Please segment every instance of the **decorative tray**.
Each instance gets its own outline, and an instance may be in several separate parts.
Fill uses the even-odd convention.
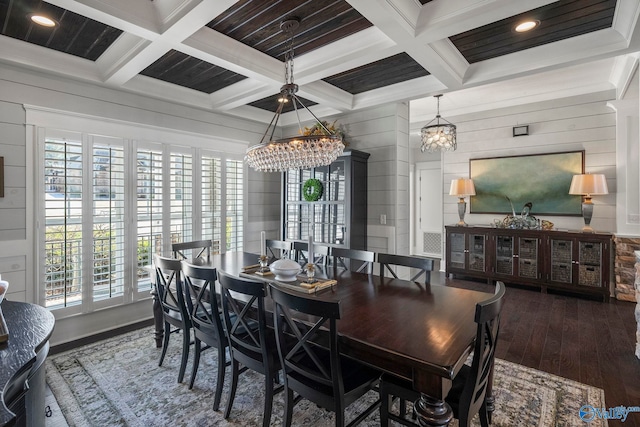
[[[280,287],[303,293],[311,294],[331,287],[337,283],[337,281],[332,279],[320,278],[313,283],[306,283],[306,276],[297,276],[295,281],[285,282],[276,280],[273,276],[270,277],[259,274],[256,270],[247,270],[240,273],[241,277],[260,280],[268,283],[272,283]]]

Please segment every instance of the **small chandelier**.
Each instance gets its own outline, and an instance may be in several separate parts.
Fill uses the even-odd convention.
[[[433,96],[437,99],[437,114],[435,118],[421,129],[421,152],[450,151],[455,151],[457,147],[456,134],[456,126],[440,116],[439,105],[441,94]],[[442,118],[443,123],[439,122]],[[436,124],[432,124],[435,120]]]
[[[341,136],[332,133],[301,101],[296,94],[298,87],[294,82],[293,72],[294,42],[293,44],[295,30],[299,27],[300,19],[292,18],[282,22],[280,27],[283,32],[289,34],[289,48],[285,55],[285,77],[284,84],[280,90],[279,105],[259,144],[248,148],[245,155],[245,161],[255,170],[265,172],[280,172],[295,169],[304,169],[331,164],[343,152],[344,146]],[[291,102],[296,114],[301,135],[302,127],[300,123],[299,112],[300,107],[308,111],[325,133],[324,135],[302,135],[278,140],[274,140],[273,136],[284,105]],[[267,141],[270,128],[271,132]]]

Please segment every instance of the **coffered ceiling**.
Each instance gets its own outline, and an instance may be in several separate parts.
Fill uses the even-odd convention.
[[[239,0],[0,0],[0,63],[10,63],[199,108],[268,122],[277,106],[277,95],[285,77],[283,61],[288,39],[280,29],[280,22],[287,17],[297,16],[301,21],[295,37],[295,79],[304,102],[319,116],[338,114],[390,102],[415,100],[418,111],[436,93],[473,93],[477,99],[497,94],[496,84],[556,72],[578,74],[608,82],[612,70],[601,63],[640,49],[637,27],[640,0]],[[30,13],[43,12],[58,22],[55,28],[43,28],[30,22]],[[526,18],[539,22],[538,28],[526,33],[516,33],[514,27]],[[544,87],[546,81],[538,79],[532,86]],[[285,114],[284,123],[295,121],[291,118],[294,113]],[[467,102],[458,96],[459,105]]]

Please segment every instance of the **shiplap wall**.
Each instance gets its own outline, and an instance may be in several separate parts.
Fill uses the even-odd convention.
[[[20,240],[26,238],[26,175],[25,171],[26,159],[26,151],[25,128],[24,124],[25,114],[22,104],[0,101],[0,157],[4,157],[4,197],[0,199],[0,241]]]
[[[595,207],[591,224],[596,230],[613,233],[616,229],[616,114],[606,104],[616,96],[614,90],[592,94],[489,111],[448,118],[458,126],[458,149],[454,152],[446,152],[443,156],[443,178],[444,224],[457,223],[457,198],[448,195],[451,179],[469,176],[469,159],[479,158],[548,153],[581,150],[585,150],[585,171],[591,173],[602,173],[606,176],[610,194],[592,197]],[[554,223],[558,229],[580,229],[584,223],[581,217],[539,216]],[[486,225],[500,216],[470,214],[468,205],[465,221],[470,224]],[[529,124],[529,136],[512,137],[512,126]]]
[[[266,239],[281,239],[281,191],[282,173],[273,173],[257,172],[248,167],[244,167],[247,174],[246,182],[249,190],[249,197],[245,198],[246,204],[246,221],[244,229],[244,246],[247,251],[258,253],[260,249],[260,232],[265,231]]]

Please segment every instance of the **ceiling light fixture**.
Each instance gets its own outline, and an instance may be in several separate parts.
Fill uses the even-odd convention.
[[[259,144],[249,147],[245,156],[245,160],[254,170],[266,172],[280,172],[295,169],[304,169],[313,167],[329,165],[343,152],[344,144],[340,135],[332,134],[322,122],[304,105],[296,94],[298,87],[294,82],[293,70],[294,44],[295,31],[299,26],[300,20],[296,18],[291,18],[283,21],[280,25],[281,30],[289,36],[289,48],[285,55],[285,75],[284,84],[280,90],[279,105]],[[326,135],[308,135],[274,140],[273,136],[284,105],[291,101],[297,117],[300,131],[302,135],[302,127],[300,123],[299,112],[300,108],[307,110],[323,130]]]
[[[538,26],[539,26],[540,22],[541,21],[533,20],[528,20],[523,22],[522,22],[515,27],[515,31],[520,33],[522,32],[526,32],[532,30]]]
[[[437,116],[421,129],[421,152],[451,151],[455,151],[457,147],[456,134],[456,126],[440,116],[439,105],[441,94],[433,96],[437,99]],[[442,119],[444,123],[439,122]],[[435,124],[431,124],[435,121]]]
[[[31,14],[30,17],[31,21],[41,26],[48,27],[55,27],[57,22],[47,16],[35,14]]]

